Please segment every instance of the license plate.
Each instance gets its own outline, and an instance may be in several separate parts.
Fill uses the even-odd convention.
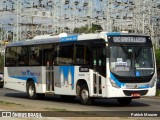
[[[134,97],[140,97],[140,93],[132,93],[131,96]]]

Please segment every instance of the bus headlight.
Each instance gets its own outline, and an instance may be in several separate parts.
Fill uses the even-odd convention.
[[[110,78],[111,79],[109,79],[113,87],[118,88],[119,88],[119,87],[114,80]]]

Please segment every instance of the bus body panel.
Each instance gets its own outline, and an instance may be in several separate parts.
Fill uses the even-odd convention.
[[[55,72],[54,76],[55,76],[54,80],[55,88],[54,86],[55,90],[55,94],[70,95],[75,95],[75,88],[74,81],[75,77],[73,76],[75,75],[74,71],[75,73],[74,68],[75,70],[74,66],[56,66],[54,70]]]
[[[78,80],[85,80],[89,88],[90,86],[91,81],[90,76],[90,72],[79,72],[79,68],[81,67],[78,66],[56,66],[54,67],[55,75],[55,94],[66,95],[76,95],[76,87]]]
[[[26,92],[26,81],[24,80],[19,79],[11,77],[8,75],[8,71],[9,69],[13,69],[11,68],[4,67],[4,73],[7,73],[7,74],[4,75],[5,82],[4,87],[7,88],[20,91]]]
[[[26,86],[27,80],[32,79],[34,81],[36,88],[36,92],[39,93],[44,93],[45,91],[44,92],[45,87],[44,84],[45,86],[45,81],[42,81],[42,78],[43,80],[45,76],[45,72],[42,72],[42,70],[44,71],[43,67],[7,67],[4,68],[5,73],[8,73],[4,75],[5,83],[5,88],[8,88],[17,90],[21,91],[26,92]],[[43,82],[43,86],[42,84]]]

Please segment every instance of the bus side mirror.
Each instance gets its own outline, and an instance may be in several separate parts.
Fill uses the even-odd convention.
[[[110,58],[110,51],[109,47],[106,47],[106,58]]]

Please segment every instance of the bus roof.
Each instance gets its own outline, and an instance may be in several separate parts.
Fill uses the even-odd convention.
[[[128,35],[141,36],[145,36],[147,35],[132,34],[128,33],[124,32],[126,33],[118,32],[101,32],[99,33],[80,34],[70,34],[62,33],[58,35],[43,35],[37,36],[32,39],[29,39],[24,41],[12,42],[7,45],[8,47],[11,46],[20,46],[40,44],[54,43],[63,42],[70,42],[79,41],[100,39],[104,39],[107,43],[108,42],[107,39],[108,41],[107,37],[117,36]]]

